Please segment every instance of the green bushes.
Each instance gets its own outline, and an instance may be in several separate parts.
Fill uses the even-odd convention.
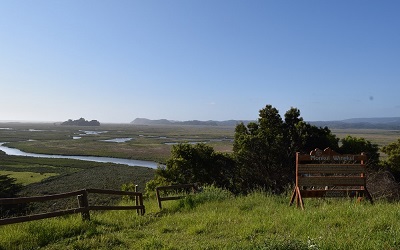
[[[323,148],[330,147],[334,149],[338,148],[338,140],[328,128],[319,128],[303,122],[298,109],[293,108],[286,112],[284,121],[280,116],[278,110],[269,105],[259,111],[259,121],[249,123],[246,127],[243,123],[236,125],[233,149],[233,154],[224,154],[215,152],[213,148],[204,144],[179,144],[173,146],[170,158],[167,162],[166,167],[160,168],[156,171],[156,178],[148,187],[155,188],[156,184],[164,183],[175,184],[196,183],[214,185],[218,187],[226,188],[235,193],[247,193],[254,189],[261,188],[277,193],[282,193],[290,182],[294,181],[294,157],[296,151],[309,151],[317,147]]]
[[[17,180],[6,175],[0,175],[0,198],[11,198],[16,197],[17,193],[22,189],[22,185],[15,182]],[[19,204],[15,205],[0,205],[0,218],[17,214],[25,209],[25,208],[26,207]]]
[[[219,187],[227,188],[232,190],[234,187],[233,182],[234,166],[235,168],[234,160],[229,155],[217,152],[210,146],[201,143],[193,145],[189,144],[179,144],[172,147],[170,160],[168,159],[166,167],[159,167],[156,171],[155,179],[146,184],[146,194],[151,195],[157,186],[162,186],[166,185],[179,184],[196,183],[212,185],[213,184]]]
[[[385,166],[392,171],[398,183],[399,181],[400,183],[400,139],[399,139],[395,142],[391,143],[388,145],[383,147],[382,150],[386,155],[387,153],[387,159],[383,162],[384,166]]]
[[[171,156],[167,161],[166,166],[158,169],[154,180],[147,184],[147,191],[152,192],[158,186],[163,185],[196,183],[212,185],[227,189],[236,194],[245,194],[260,188],[278,194],[285,192],[287,186],[294,182],[295,160],[295,152],[308,153],[316,148],[324,149],[329,147],[339,153],[346,154],[358,154],[365,152],[368,158],[367,167],[374,171],[382,169],[379,159],[379,147],[363,138],[348,136],[340,140],[326,127],[317,127],[303,121],[298,109],[292,108],[286,112],[283,120],[277,109],[267,104],[259,113],[259,118],[257,122],[250,122],[247,126],[241,123],[236,126],[232,154],[224,154],[216,152],[212,147],[204,144],[179,144],[172,147]],[[397,144],[390,144],[382,149],[388,154],[388,159],[385,164],[400,180],[400,171],[398,165],[399,152]]]

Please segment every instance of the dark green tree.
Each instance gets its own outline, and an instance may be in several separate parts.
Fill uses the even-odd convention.
[[[329,147],[335,150],[338,148],[338,140],[327,127],[319,128],[304,122],[298,109],[292,108],[286,112],[284,122],[279,114],[278,110],[270,105],[266,105],[259,113],[259,119],[255,122],[250,122],[247,126],[242,123],[238,124],[235,129],[235,136],[232,155],[215,152],[213,148],[203,144],[192,145],[188,144],[181,144],[173,146],[171,158],[167,162],[166,166],[157,170],[155,179],[147,183],[146,187],[147,191],[152,190],[157,186],[161,185],[191,183],[196,182],[204,184],[214,184],[219,187],[225,187],[236,193],[245,193],[257,188],[263,188],[278,193],[284,191],[288,184],[294,181],[295,161],[295,152],[301,152],[306,153],[318,147],[322,149]]]
[[[364,152],[367,156],[368,160],[367,161],[367,166],[371,168],[377,169],[379,166],[379,159],[380,155],[379,152],[379,148],[377,144],[373,144],[369,141],[363,138],[361,138],[353,137],[349,135],[348,136],[342,139],[341,140],[341,145],[339,149],[339,152],[343,154],[360,154]]]
[[[258,122],[248,123],[247,128],[242,124],[238,124],[235,130],[234,155],[237,163],[238,177],[236,184],[243,193],[259,187],[276,191],[280,188],[285,186],[288,182],[290,170],[283,160],[285,156],[286,152],[284,141],[284,127],[283,122],[279,114],[278,110],[270,105],[267,105],[265,108],[260,110]]]
[[[260,110],[258,122],[249,123],[247,127],[243,124],[238,124],[235,129],[234,154],[237,164],[239,180],[237,182],[238,187],[241,191],[245,192],[258,187],[264,188],[276,192],[281,192],[293,179],[295,168],[295,153],[298,152],[306,153],[318,147],[322,149],[330,147],[334,150],[338,148],[338,140],[327,127],[323,128],[319,128],[304,122],[298,109],[292,108],[285,113],[285,120],[283,121],[279,114],[278,110],[270,105],[266,105],[264,109]]]
[[[16,178],[12,178],[7,175],[0,175],[0,198],[13,198],[17,196],[17,193],[21,191],[23,185],[16,183]],[[0,216],[3,217],[9,216],[18,213],[21,209],[25,207],[18,204],[16,205],[0,205]]]
[[[382,152],[386,154],[386,158],[383,163],[383,165],[389,169],[393,174],[395,177],[397,182],[400,182],[400,139],[398,139],[398,140],[387,145],[382,148]]]
[[[9,175],[0,175],[0,198],[10,198],[15,197],[18,192],[21,191],[22,187],[22,185],[17,183],[16,184],[16,179],[8,176]]]
[[[230,189],[233,187],[232,182],[234,172],[234,160],[229,155],[217,152],[215,152],[213,148],[203,143],[199,143],[194,145],[184,143],[182,144],[174,145],[171,152],[171,157],[168,159],[165,167],[161,167],[156,170],[156,178],[147,184],[148,189],[152,189],[159,185],[161,185],[195,183],[204,184],[213,184],[219,187],[222,187]]]

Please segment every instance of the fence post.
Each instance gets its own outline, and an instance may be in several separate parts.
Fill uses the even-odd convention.
[[[137,194],[135,197],[135,204],[136,206],[143,205],[139,203],[139,198]],[[137,192],[138,192],[138,185],[135,185],[134,191]],[[142,211],[141,213],[138,209],[137,212],[138,215],[142,214]]]
[[[136,206],[140,204],[139,203],[138,196],[135,196],[135,204]],[[138,189],[138,185],[135,185],[134,192],[139,192],[137,191]]]
[[[162,209],[161,199],[160,195],[160,191],[158,187],[156,187],[156,195],[158,203],[159,209]]]
[[[81,213],[82,219],[82,220],[87,221],[91,220],[90,219],[89,207],[88,196],[88,192],[85,190],[84,189],[82,194],[77,196],[78,201],[80,209],[81,208],[85,208],[85,210]]]

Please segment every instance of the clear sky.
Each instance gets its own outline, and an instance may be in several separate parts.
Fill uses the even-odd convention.
[[[400,1],[338,0],[252,0],[248,1],[224,0],[117,0],[1,0],[0,5],[0,120],[45,121],[60,121],[83,118],[102,122],[127,123],[137,118],[181,120],[244,120],[257,119],[259,110],[269,104],[277,108],[282,115],[291,107],[299,108],[305,121],[338,120],[349,118],[388,117],[400,116]]]

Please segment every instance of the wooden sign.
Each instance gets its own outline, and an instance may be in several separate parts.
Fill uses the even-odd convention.
[[[366,169],[365,162],[367,158],[365,154],[353,155],[346,154],[342,155],[328,148],[324,150],[316,149],[307,154],[296,153],[296,184],[291,198],[290,205],[296,200],[296,205],[304,209],[304,205],[303,198],[328,197],[357,197],[364,196],[372,203],[372,198],[366,187]]]

